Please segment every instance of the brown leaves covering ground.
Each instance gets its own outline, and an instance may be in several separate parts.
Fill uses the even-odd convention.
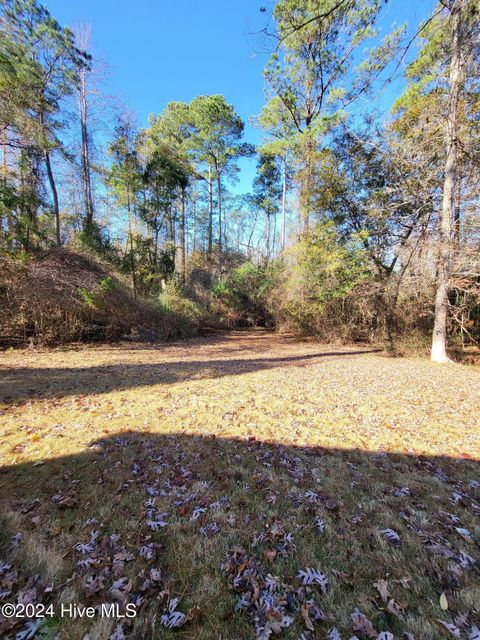
[[[480,371],[458,365],[438,366],[422,360],[392,358],[363,346],[329,347],[261,331],[231,333],[170,345],[81,346],[64,350],[6,352],[2,354],[0,420],[2,467],[0,478],[3,525],[0,572],[0,597],[6,602],[32,601],[59,606],[60,602],[137,604],[139,613],[134,620],[95,619],[74,621],[56,616],[36,632],[64,638],[108,637],[230,639],[281,637],[290,638],[403,638],[474,637],[479,623]],[[0,636],[29,630],[22,623],[0,627]]]

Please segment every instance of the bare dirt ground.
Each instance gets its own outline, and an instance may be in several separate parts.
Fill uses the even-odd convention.
[[[367,346],[332,347],[263,331],[225,333],[169,345],[136,344],[80,346],[59,350],[3,352],[0,367],[0,504],[3,524],[0,536],[0,601],[6,603],[52,606],[46,618],[0,618],[0,636],[80,638],[188,638],[226,640],[269,637],[391,639],[475,638],[480,622],[480,370],[459,365],[438,366],[423,360],[394,358]],[[102,616],[101,603],[134,604],[137,615],[129,620]],[[61,617],[61,604],[98,607],[92,619]]]

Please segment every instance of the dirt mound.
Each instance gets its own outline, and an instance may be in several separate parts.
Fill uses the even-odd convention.
[[[173,311],[156,308],[147,301],[135,298],[128,286],[114,270],[89,256],[65,250],[53,250],[24,264],[4,258],[0,261],[0,340],[3,345],[31,342],[43,344],[56,344],[80,340],[116,340],[129,337],[145,340],[165,340],[189,335],[194,332],[194,327]]]

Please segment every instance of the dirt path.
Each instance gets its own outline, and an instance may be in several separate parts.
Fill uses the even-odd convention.
[[[331,347],[263,331],[225,333],[170,345],[137,344],[82,346],[60,350],[3,352],[0,367],[0,590],[2,602],[33,602],[53,606],[54,616],[41,621],[43,637],[101,640],[131,638],[217,640],[267,639],[272,632],[286,639],[364,638],[436,640],[446,634],[467,640],[480,628],[480,370],[471,367],[434,365],[424,360],[396,359],[366,346]],[[134,603],[138,613],[134,619],[96,617],[79,621],[58,613],[63,602],[85,606]],[[18,631],[30,632],[24,621],[0,616],[0,637],[13,639]]]

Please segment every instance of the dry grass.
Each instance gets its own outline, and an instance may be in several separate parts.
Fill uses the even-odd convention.
[[[357,606],[371,621],[376,633],[386,629],[400,639],[408,631],[418,640],[449,636],[438,620],[454,624],[465,639],[480,615],[479,552],[480,371],[459,365],[437,366],[421,360],[391,358],[362,346],[335,348],[260,331],[236,332],[166,346],[138,345],[99,346],[39,351],[9,351],[2,354],[0,431],[2,436],[1,508],[4,519],[1,560],[11,560],[20,575],[7,600],[23,590],[29,576],[39,573],[36,598],[45,602],[97,603],[116,599],[109,590],[113,581],[124,576],[132,580],[126,598],[144,597],[137,619],[121,627],[128,638],[255,639],[254,608],[260,624],[277,619],[271,611],[265,619],[253,583],[261,590],[267,573],[284,582],[283,591],[295,598],[284,610],[293,620],[281,637],[325,638],[333,626],[347,639],[354,635],[351,615]],[[113,620],[76,621],[54,618],[48,626],[62,638],[108,638],[117,623]],[[306,567],[318,568],[329,578],[326,593],[314,587],[311,593],[300,593],[297,572]],[[193,618],[174,632],[159,624],[166,604],[175,596],[180,598],[178,609]],[[98,563],[87,569],[77,565],[82,556],[74,545],[88,542],[91,530],[101,531],[90,554]],[[147,525],[145,501],[152,495],[167,525],[153,533]],[[313,598],[325,615],[309,630],[302,603]],[[84,582],[91,575],[102,574],[104,587],[88,598]],[[248,611],[234,611],[238,596],[250,592],[257,598]],[[111,560],[122,546],[132,556],[116,574]],[[154,542],[159,544],[151,561],[138,557],[138,547]],[[162,571],[162,581],[141,591],[152,566]],[[400,547],[388,543],[380,531],[391,528],[400,536]],[[386,580],[389,597],[383,600],[376,586]],[[24,534],[17,548],[11,547],[10,538],[18,531]],[[231,551],[242,546],[242,561],[236,566]],[[256,560],[254,583],[243,574]],[[326,524],[322,535],[314,525],[318,517]],[[442,610],[439,598],[444,593],[449,610]],[[52,595],[42,593],[47,584],[53,587]],[[358,638],[367,638],[369,633],[356,630]],[[116,532],[121,539],[108,540]]]

